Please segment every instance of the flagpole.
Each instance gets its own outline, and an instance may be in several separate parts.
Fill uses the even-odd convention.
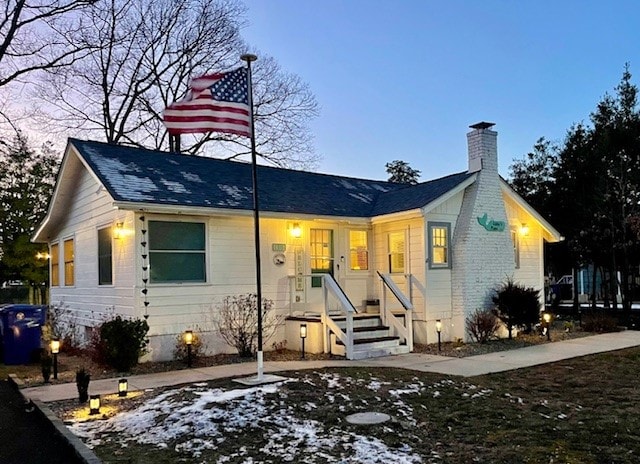
[[[250,135],[252,167],[253,205],[254,215],[254,233],[255,249],[257,297],[258,323],[257,364],[257,380],[262,382],[264,373],[262,326],[262,301],[261,278],[260,241],[259,216],[259,204],[257,174],[256,145],[255,140],[254,119],[252,89],[252,82],[251,63],[257,59],[257,56],[252,54],[243,54],[240,59],[247,63],[248,83],[248,99],[250,114]]]

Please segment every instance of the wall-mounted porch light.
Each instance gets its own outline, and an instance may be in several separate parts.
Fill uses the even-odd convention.
[[[291,230],[291,235],[295,238],[300,238],[302,235],[302,231],[301,227],[299,223],[293,223]]]
[[[118,381],[118,396],[121,397],[126,397],[128,392],[128,382],[126,378],[123,378]]]
[[[124,234],[124,223],[122,222],[116,222],[113,232],[113,238],[115,239],[119,239],[123,238]]]
[[[441,351],[441,338],[442,324],[441,320],[436,320],[436,329],[438,337],[438,351]]]
[[[522,223],[519,229],[519,232],[520,236],[525,237],[529,235],[529,228],[528,224],[524,223]]]
[[[304,323],[300,325],[300,331],[301,345],[302,351],[301,358],[305,360],[305,340],[307,336],[307,325],[308,324]]]
[[[91,395],[90,398],[90,403],[89,405],[90,409],[89,414],[92,415],[99,414],[99,412],[101,404],[100,395]]]
[[[185,345],[186,343],[187,349],[187,366],[190,368],[192,365],[191,357],[192,355],[192,346],[194,339],[194,335],[192,330],[186,330],[184,333],[183,338]]]
[[[36,259],[41,260],[48,260],[50,257],[49,253],[45,252],[38,252],[36,255]]]

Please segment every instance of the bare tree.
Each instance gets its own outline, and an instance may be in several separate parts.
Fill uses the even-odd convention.
[[[143,2],[131,2],[127,0],[107,0],[94,5],[83,14],[81,43],[93,53],[72,65],[71,72],[51,73],[49,79],[40,86],[39,96],[55,108],[56,120],[67,129],[98,132],[105,141],[159,149],[168,148],[168,136],[161,119],[163,108],[186,95],[190,78],[239,66],[239,54],[247,50],[240,33],[246,8],[235,0],[147,0]],[[306,85],[296,76],[283,73],[274,60],[261,58],[255,66],[254,77],[257,145],[260,156],[280,166],[303,167],[314,161],[307,121],[317,114],[317,103]],[[231,158],[248,153],[248,142],[240,137],[217,134],[185,136],[182,145],[188,153],[203,152],[209,155]]]
[[[73,34],[77,27],[73,14],[96,2],[96,0],[42,0],[35,2],[28,2],[24,0],[0,0],[0,7],[2,11],[0,15],[0,88],[32,71],[43,70],[60,69],[74,62],[83,47],[73,41]]]

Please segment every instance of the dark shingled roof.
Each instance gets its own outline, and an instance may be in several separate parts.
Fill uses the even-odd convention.
[[[252,196],[251,164],[156,151],[70,138],[69,143],[73,145],[116,201],[181,206],[249,210],[253,209]],[[427,204],[458,185],[471,175],[465,172],[411,186],[380,181],[337,176],[262,166],[258,166],[259,206],[261,211],[327,216],[370,217],[418,208]]]

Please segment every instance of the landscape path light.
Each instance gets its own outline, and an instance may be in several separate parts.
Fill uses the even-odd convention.
[[[90,403],[89,405],[90,409],[89,414],[92,415],[99,414],[99,412],[101,404],[100,395],[91,395],[90,398]]]
[[[551,340],[550,336],[551,322],[551,315],[549,312],[545,312],[544,314],[543,312],[543,319],[545,323],[546,330],[547,340]]]
[[[126,378],[123,378],[119,380],[118,385],[118,396],[121,397],[126,397],[128,392],[128,382]]]
[[[51,352],[53,356],[53,378],[57,380],[58,378],[58,355],[60,348],[60,340],[56,338],[55,338],[51,340],[50,344]]]
[[[308,324],[304,323],[300,325],[300,336],[301,340],[302,354],[300,358],[305,359],[305,340],[307,336],[307,325]]]
[[[442,323],[440,319],[436,320],[436,328],[438,336],[438,351],[441,351],[441,339]]]
[[[184,334],[184,341],[187,347],[187,365],[189,368],[192,367],[192,359],[191,361],[192,353],[192,346],[194,339],[194,335],[192,330],[187,330]]]

